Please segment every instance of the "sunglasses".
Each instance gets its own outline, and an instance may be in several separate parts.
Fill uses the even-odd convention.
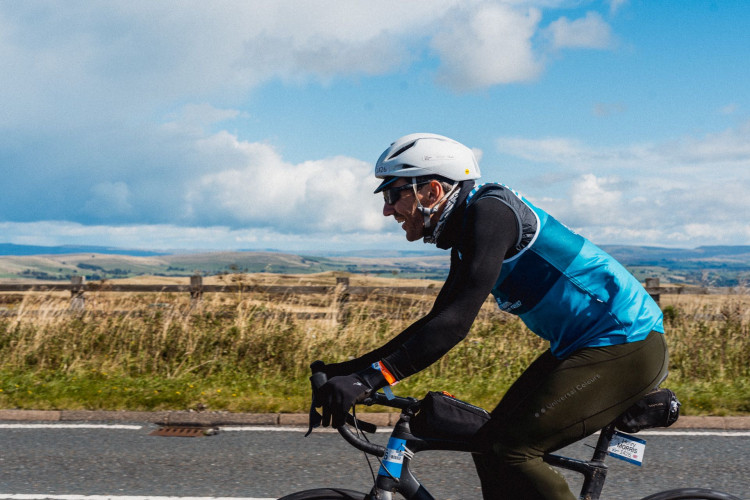
[[[382,191],[384,197],[385,203],[389,205],[393,205],[399,201],[402,191],[412,188],[415,184],[406,184],[402,186],[389,188]],[[431,181],[424,181],[416,184],[417,188],[418,186],[426,184]]]

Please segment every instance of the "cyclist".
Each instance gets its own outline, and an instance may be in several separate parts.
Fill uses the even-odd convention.
[[[541,460],[544,454],[566,446],[602,428],[658,384],[667,372],[667,353],[660,309],[638,281],[609,255],[503,184],[475,184],[481,173],[472,150],[449,138],[432,134],[411,134],[394,141],[376,161],[375,176],[383,181],[374,192],[384,194],[383,214],[401,223],[408,241],[422,240],[452,251],[449,275],[430,312],[378,349],[346,362],[323,365],[329,380],[322,390],[324,425],[341,426],[351,406],[374,390],[393,384],[431,365],[465,337],[487,295],[492,294],[502,310],[518,315],[531,331],[549,341],[549,350],[540,355],[502,397],[480,437],[492,443],[492,454],[474,456],[485,499],[575,499],[563,477]]]

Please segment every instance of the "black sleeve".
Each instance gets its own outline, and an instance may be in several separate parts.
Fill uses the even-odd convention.
[[[430,312],[382,347],[366,355],[370,363],[381,359],[394,376],[400,380],[420,371],[438,360],[466,336],[479,310],[491,291],[499,275],[503,260],[517,240],[520,226],[514,212],[505,204],[495,198],[484,198],[471,205],[467,210],[459,243],[453,248],[449,275]]]

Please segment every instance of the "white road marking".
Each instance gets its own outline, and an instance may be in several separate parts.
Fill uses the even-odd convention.
[[[26,424],[0,424],[0,429],[79,429],[115,429],[138,430],[144,427],[141,425],[103,424],[76,424],[54,423],[47,423],[43,424],[39,423],[30,423]]]
[[[708,436],[731,437],[750,437],[750,431],[724,431],[720,430],[712,431],[699,431],[666,430],[662,431],[641,431],[635,435],[651,435],[674,436]]]
[[[189,497],[167,496],[145,496],[147,495],[133,496],[99,495],[63,495],[31,494],[6,494],[0,493],[0,500],[276,500],[272,498],[244,497]]]
[[[15,423],[13,424],[0,424],[0,429],[97,429],[120,430],[137,430],[144,429],[143,425],[73,423]],[[639,436],[706,436],[729,437],[750,437],[750,431],[714,430],[646,430],[635,434]],[[292,426],[257,425],[245,426],[231,426],[218,426],[220,431],[233,432],[298,432],[303,433],[307,431],[307,427]],[[314,432],[336,433],[337,430],[330,428],[316,428]],[[378,427],[377,433],[391,433],[392,427]]]
[[[220,426],[219,431],[239,431],[262,432],[297,432],[306,433],[308,429],[307,427],[293,426]],[[314,429],[314,433],[326,432],[329,433],[338,433],[337,429],[327,428],[321,428],[323,427]],[[392,433],[392,428],[388,427],[383,428],[378,428],[377,433],[385,432]]]
[[[117,495],[66,495],[44,494],[10,494],[0,493],[0,500],[275,500],[271,498],[247,497],[190,497],[168,496],[151,496],[141,495],[137,496]],[[0,429],[88,429],[139,430],[145,427],[141,425],[99,424],[30,423],[26,424],[0,424]],[[750,431],[723,431],[655,430],[638,432],[637,434],[643,436],[655,435],[674,436],[706,436],[729,437],[750,437]],[[305,428],[288,426],[219,426],[220,431],[251,432],[306,432]],[[337,432],[333,429],[326,428],[324,429],[316,429],[316,432]],[[391,432],[390,428],[386,427],[377,432]]]

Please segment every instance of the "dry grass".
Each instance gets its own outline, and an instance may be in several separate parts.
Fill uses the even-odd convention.
[[[87,293],[86,311],[71,314],[66,293],[31,293],[3,302],[7,315],[0,318],[0,407],[49,408],[166,409],[202,408],[253,411],[303,411],[308,403],[307,374],[311,360],[340,361],[379,346],[430,309],[435,293],[400,296],[381,294],[348,302],[347,324],[337,322],[336,294],[275,297],[261,294],[206,294],[199,307],[191,305],[188,294]],[[748,333],[748,295],[716,296],[662,296],[671,354],[670,386],[677,389],[688,413],[730,414],[750,411],[750,337]],[[415,395],[430,389],[448,390],[479,405],[492,406],[515,377],[545,348],[544,342],[528,332],[519,319],[497,311],[489,299],[467,339],[432,367],[397,386],[398,393]],[[300,285],[332,284],[336,277],[328,273],[320,275],[250,275],[217,277],[205,282]],[[412,286],[423,281],[351,276],[351,286]],[[322,319],[298,319],[297,312],[322,312]]]
[[[750,412],[750,338],[748,326],[750,322],[750,295],[744,294],[727,295],[665,296],[662,301],[670,353],[670,373],[669,384],[676,388],[689,413],[721,415]]]

